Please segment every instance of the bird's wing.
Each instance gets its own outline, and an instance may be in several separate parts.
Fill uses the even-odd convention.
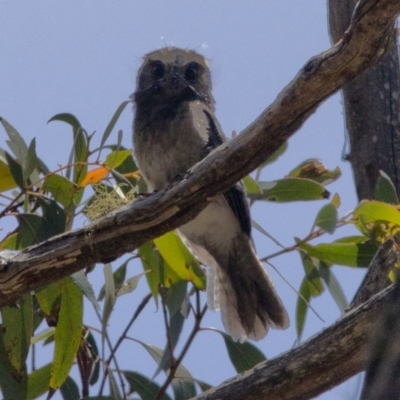
[[[243,231],[250,237],[251,231],[251,222],[248,204],[247,203],[242,183],[238,182],[224,193],[224,196],[239,222]],[[206,110],[203,111],[206,116],[208,121],[207,133],[208,135],[208,140],[206,144],[206,153],[208,153],[223,143],[226,139],[218,123],[214,119],[212,115]]]

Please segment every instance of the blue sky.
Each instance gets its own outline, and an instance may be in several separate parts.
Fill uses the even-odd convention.
[[[301,2],[292,0],[244,1],[143,0],[127,1],[48,1],[1,2],[0,9],[2,20],[0,27],[0,115],[14,125],[28,142],[36,136],[38,154],[53,169],[67,161],[72,140],[69,126],[58,122],[46,123],[53,115],[63,112],[74,113],[88,132],[102,132],[116,109],[134,90],[136,73],[143,54],[166,45],[193,48],[210,59],[218,118],[227,136],[233,131],[240,132],[267,107],[310,57],[330,47],[327,24],[326,2]],[[340,216],[354,208],[357,203],[350,166],[341,159],[345,138],[345,130],[340,95],[336,94],[325,102],[290,141],[287,153],[277,162],[264,170],[262,178],[268,180],[282,177],[302,161],[310,157],[320,158],[331,170],[339,165],[344,176],[327,188],[333,193],[338,192],[341,197]],[[294,237],[303,237],[309,232],[316,214],[325,202],[286,204],[259,203],[253,206],[252,217],[283,244],[292,245]],[[216,333],[201,332],[183,363],[195,377],[216,385],[234,375],[221,339]],[[294,317],[296,294],[272,269],[271,274],[291,317],[291,327],[286,331],[271,332],[258,345],[269,359],[291,348],[296,340]],[[161,316],[152,302],[145,314],[131,332],[131,336],[162,347],[165,340],[162,331]],[[326,292],[312,303],[324,322],[310,312],[303,337],[308,338],[339,318],[339,309]],[[144,279],[136,292],[122,299],[109,323],[115,339],[147,289]],[[125,366],[152,376],[157,366],[142,348],[129,342],[119,354]],[[289,254],[274,260],[274,264],[288,281],[297,289],[304,272],[298,254]],[[334,266],[335,272],[350,301],[365,271]],[[350,382],[319,397],[326,400],[355,398],[359,381],[356,377]],[[127,108],[116,128],[124,131],[123,145],[131,149],[132,110]],[[260,257],[272,253],[275,249],[272,242],[255,233],[256,246]],[[204,325],[223,329],[218,315],[208,312]],[[97,292],[102,284],[102,269],[100,265],[93,274],[92,281]],[[100,326],[87,304],[87,324]],[[138,274],[142,267],[132,264],[128,276]],[[2,232],[6,232],[13,223],[1,221]],[[6,148],[4,131],[0,136],[0,147]],[[327,236],[322,240],[331,241],[332,237]],[[44,361],[49,355],[43,350]],[[350,233],[342,230],[340,236]]]

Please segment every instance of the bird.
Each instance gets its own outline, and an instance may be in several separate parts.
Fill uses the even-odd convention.
[[[135,90],[132,96],[134,107],[133,136],[134,158],[149,190],[160,191],[172,184],[211,152],[227,140],[216,117],[209,62],[204,56],[190,49],[167,47],[146,54],[138,71]],[[266,335],[270,327],[277,329],[286,329],[289,324],[288,314],[269,276],[256,254],[251,234],[251,218],[242,182],[238,182],[222,194],[212,197],[206,207],[192,220],[179,227],[178,232],[185,244],[207,269],[207,305],[212,310],[220,310],[223,326],[234,341],[243,342],[249,339],[257,341]]]

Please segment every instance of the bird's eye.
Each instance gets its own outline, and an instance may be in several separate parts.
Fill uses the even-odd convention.
[[[155,64],[154,64],[152,72],[153,73],[153,77],[157,79],[161,79],[164,77],[165,71],[164,65],[160,62],[159,62]]]
[[[187,67],[185,73],[185,77],[186,81],[194,81],[198,76],[198,64],[195,62],[191,62]]]

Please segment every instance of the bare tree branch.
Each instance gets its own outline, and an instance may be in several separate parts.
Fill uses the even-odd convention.
[[[222,192],[257,167],[280,147],[302,124],[315,110],[321,102],[367,68],[379,61],[384,53],[393,29],[395,16],[400,13],[400,4],[398,0],[362,0],[354,12],[351,26],[341,41],[327,51],[309,60],[290,84],[284,89],[273,103],[237,138],[223,145],[195,167],[181,182],[144,200],[140,200],[108,216],[91,226],[58,236],[36,246],[24,250],[10,261],[4,259],[0,264],[0,306],[13,303],[24,293],[60,279],[93,263],[110,261],[136,248],[148,240],[177,227],[195,216],[207,203],[207,199],[213,195]]]

